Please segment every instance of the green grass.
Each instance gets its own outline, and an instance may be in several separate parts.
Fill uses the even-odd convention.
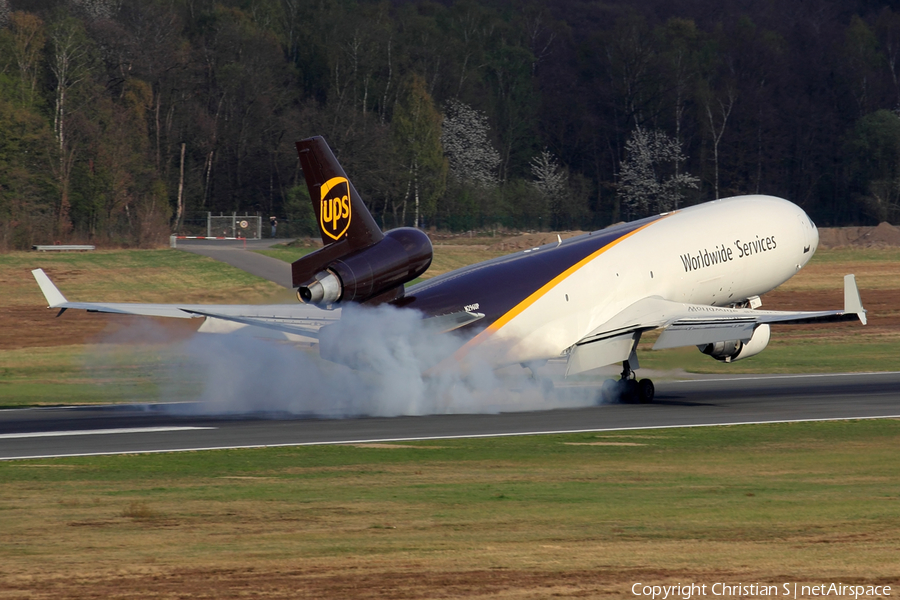
[[[439,244],[434,246],[434,255],[432,264],[422,278],[416,280],[408,285],[461,267],[507,254],[508,252],[490,250],[479,246],[471,246],[455,244]],[[257,250],[258,253],[291,263],[312,252],[316,248],[310,248],[280,244],[264,250]]]
[[[290,573],[306,573],[306,579],[288,579],[270,595],[286,598],[308,589],[307,597],[440,597],[446,581],[459,581],[462,590],[478,590],[481,573],[509,577],[504,597],[624,597],[637,575],[655,583],[697,580],[895,581],[900,568],[900,468],[896,459],[900,420],[876,420],[416,442],[375,447],[325,446],[0,462],[0,588],[25,597],[106,597],[133,589],[135,597],[234,596],[231,573],[252,573],[244,592]],[[31,253],[0,254],[0,285],[4,285],[6,307],[43,303],[28,270],[43,266],[71,299],[216,302],[265,300],[277,287],[203,257],[163,249],[48,256]],[[0,350],[0,405],[154,401],[170,392],[167,382],[191,378],[176,350],[158,345],[100,345]],[[770,347],[757,357],[723,366],[691,348],[639,354],[643,367],[719,373],[900,370],[895,337],[848,328],[825,339],[812,330],[775,329]],[[824,287],[844,263],[874,264],[873,277],[891,271],[896,251],[819,252]],[[410,573],[421,588],[398,594],[390,586]],[[535,587],[527,578],[539,572],[558,579],[555,587]],[[324,586],[333,579],[348,582],[340,594]],[[466,262],[448,250],[446,265]],[[604,426],[601,418],[584,426]]]
[[[157,564],[177,568],[187,562],[230,564],[239,559],[245,568],[265,569],[285,558],[315,561],[324,570],[373,559],[381,569],[413,565],[418,572],[451,569],[627,569],[650,565],[661,573],[687,568],[741,573],[754,577],[883,577],[896,575],[900,562],[895,551],[900,540],[900,469],[895,457],[900,421],[873,420],[434,441],[372,447],[330,446],[0,462],[0,526],[6,542],[0,546],[0,561],[11,568],[40,561],[45,574],[65,571],[72,558],[89,549],[93,568],[132,564],[136,556],[154,556]],[[561,557],[547,548],[566,548]]]
[[[42,405],[149,402],[187,400],[195,399],[201,390],[199,380],[191,381],[195,373],[184,367],[186,358],[166,345],[92,344],[83,346],[66,346],[9,350],[0,350],[0,407],[6,408]]]
[[[43,298],[30,272],[34,268],[43,268],[69,299],[83,301],[136,302],[204,301],[209,302],[252,303],[266,299],[278,293],[280,286],[210,258],[170,249],[156,250],[124,250],[61,254],[19,252],[0,254],[0,281],[4,286],[6,294],[1,304],[8,306],[40,305]]]
[[[283,244],[277,244],[267,249],[256,250],[257,253],[290,263],[292,263],[306,255],[316,250],[316,248],[311,248],[291,246]]]
[[[755,356],[732,363],[721,363],[701,353],[694,347],[655,351],[650,350],[651,343],[641,344],[639,358],[642,367],[657,370],[683,370],[690,373],[745,374],[829,373],[891,371],[900,371],[900,345],[896,342],[880,342],[876,336],[867,340],[864,334],[857,336],[858,342],[844,341],[818,344],[796,339],[781,341],[774,339],[763,352]],[[773,339],[779,334],[775,331]]]

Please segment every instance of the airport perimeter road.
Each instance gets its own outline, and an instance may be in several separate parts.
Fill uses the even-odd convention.
[[[287,288],[292,288],[291,265],[283,261],[259,254],[253,251],[267,248],[277,243],[283,243],[289,240],[282,239],[242,240],[178,240],[176,248],[185,251],[209,257],[273,282]]]
[[[551,433],[814,420],[900,417],[900,373],[839,375],[753,376],[658,383],[658,401],[649,405],[607,405],[577,409],[477,415],[438,415],[415,417],[332,419],[299,418],[282,415],[278,418],[189,416],[184,412],[199,412],[198,407],[185,404],[1,410],[0,415],[0,459],[275,446],[370,442]]]

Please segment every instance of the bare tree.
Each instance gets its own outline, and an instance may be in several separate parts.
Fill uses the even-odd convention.
[[[32,106],[37,82],[39,59],[45,43],[45,37],[43,23],[40,18],[29,13],[16,11],[7,16],[12,28],[14,36],[13,51],[15,60],[20,72],[22,87],[21,92],[23,104],[29,107]]]
[[[78,22],[73,19],[65,18],[53,25],[50,30],[51,50],[49,60],[49,68],[54,80],[53,131],[56,138],[58,150],[58,173],[60,200],[57,217],[58,233],[66,233],[71,226],[69,219],[70,204],[69,197],[69,187],[75,154],[75,146],[68,138],[68,102],[70,90],[84,80],[88,75],[88,71],[84,68],[88,52],[88,43]]]
[[[73,8],[75,12],[81,14],[89,21],[93,21],[107,19],[111,19],[117,14],[121,4],[121,0],[68,0],[67,4]]]
[[[729,87],[726,92],[726,98],[713,98],[710,93],[703,104],[710,128],[713,141],[714,181],[714,185],[715,199],[719,199],[720,195],[719,188],[719,146],[735,101],[735,94],[733,89]]]

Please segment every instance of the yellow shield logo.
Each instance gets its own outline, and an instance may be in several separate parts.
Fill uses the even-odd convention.
[[[352,213],[351,208],[349,186],[348,179],[341,177],[335,177],[324,183],[321,188],[320,212],[319,210],[321,231],[334,240],[339,240],[347,231],[349,227]]]

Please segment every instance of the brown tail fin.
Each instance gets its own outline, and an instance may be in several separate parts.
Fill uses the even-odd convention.
[[[322,137],[313,137],[297,143],[301,163],[319,224],[324,247],[292,263],[293,286],[298,288],[298,298],[302,301],[325,307],[341,302],[374,303],[388,302],[403,296],[404,284],[425,272],[432,260],[432,246],[428,236],[416,228],[398,228],[383,234]]]
[[[343,241],[349,251],[369,246],[381,240],[384,236],[356,190],[322,136],[317,136],[300,141],[296,144],[304,174],[324,245],[328,246]]]

